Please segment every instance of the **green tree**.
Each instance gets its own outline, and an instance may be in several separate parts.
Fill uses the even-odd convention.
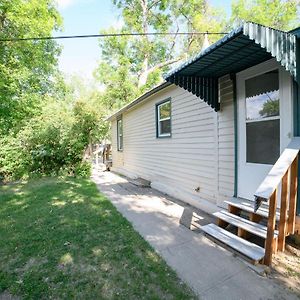
[[[0,133],[5,133],[12,128],[19,128],[30,117],[34,115],[40,110],[40,106],[47,94],[51,92],[57,63],[57,57],[60,52],[59,48],[55,42],[51,40],[42,40],[38,41],[6,42],[1,42],[0,47]],[[54,29],[58,29],[61,25],[62,20],[55,6],[53,1],[45,0],[33,0],[29,1],[19,0],[0,0],[0,39],[33,37],[38,36],[47,36],[51,35]]]
[[[71,175],[89,175],[90,164],[84,160],[84,155],[94,142],[98,141],[107,134],[107,123],[104,121],[105,115],[95,103],[99,102],[92,98],[76,99],[71,103],[67,101],[62,101],[48,97],[47,102],[44,106],[39,114],[33,117],[16,133],[11,133],[0,139],[0,180],[8,180],[31,176],[66,174]]]
[[[241,24],[242,22],[249,21],[259,23],[263,25],[272,27],[277,29],[286,31],[294,28],[300,25],[300,21],[299,14],[300,4],[299,0],[235,0],[232,4],[232,13],[231,18],[229,23],[229,27],[234,27]]]
[[[270,99],[263,104],[263,108],[259,111],[259,114],[263,117],[268,117],[275,116],[279,115],[279,99]]]
[[[150,32],[168,32],[172,27],[172,17],[170,13],[170,1],[164,0],[113,0],[113,2],[121,11],[124,23],[124,29],[130,32],[136,32],[146,34]],[[171,42],[173,38],[160,36],[152,37],[146,35],[138,38],[132,38],[129,42],[130,51],[127,53],[133,65],[133,71],[138,74],[138,87],[144,86],[147,82],[148,76],[159,68],[162,68],[171,64],[179,60],[179,58],[175,58],[174,43]]]
[[[131,41],[131,37],[112,37],[107,39],[101,40],[101,55],[102,59],[94,74],[96,79],[106,88],[102,98],[102,105],[109,111],[120,108],[134,98],[138,92],[138,79],[136,75],[137,69],[135,66],[134,54],[130,53]],[[106,31],[109,32],[117,32],[112,27]],[[125,33],[125,30],[121,31]]]
[[[177,24],[177,28],[182,28],[180,29],[194,34],[182,37],[180,51],[186,54],[187,57],[198,53],[202,48],[204,40],[204,35],[196,35],[195,32],[214,32],[216,33],[223,32],[226,25],[226,14],[224,10],[211,6],[207,0],[173,0],[171,3],[171,10]],[[208,36],[209,42],[211,44],[218,40],[223,34],[215,34]]]
[[[206,0],[195,0],[191,1],[175,0],[168,1],[164,0],[159,1],[155,0],[113,0],[113,2],[120,11],[124,25],[120,31],[112,28],[108,28],[107,32],[119,32],[124,33],[133,32],[146,34],[143,36],[133,36],[114,37],[100,40],[101,57],[102,59],[95,73],[96,78],[107,88],[103,98],[104,103],[108,110],[119,108],[130,101],[139,94],[159,83],[162,79],[162,73],[168,71],[173,65],[194,52],[203,41],[203,36],[197,36],[185,37],[181,35],[170,36],[164,35],[148,36],[147,33],[152,32],[160,32],[165,33],[170,32],[189,31],[219,31],[222,26],[218,22],[222,17],[217,11],[209,7]]]

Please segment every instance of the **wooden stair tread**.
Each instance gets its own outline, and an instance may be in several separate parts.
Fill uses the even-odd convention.
[[[226,222],[253,234],[262,238],[266,239],[267,235],[267,227],[258,223],[253,222],[249,220],[233,214],[223,210],[222,211],[214,213],[213,215],[218,218]],[[278,232],[279,231],[275,230],[274,234],[274,238],[278,236]]]
[[[231,200],[238,202],[244,202],[251,206],[253,209],[254,207],[255,201],[254,199],[252,200],[239,197],[232,197]],[[264,210],[268,210],[269,208],[269,201],[265,202],[266,201],[262,201],[260,207],[261,208],[266,209]],[[280,207],[277,207],[277,211],[279,212],[280,211]]]
[[[217,240],[223,243],[242,254],[255,261],[259,261],[263,258],[265,254],[265,250],[261,247],[255,244],[241,238],[233,234],[226,230],[221,228],[214,224],[207,224],[209,225],[202,226],[201,229],[203,231]]]
[[[255,202],[244,199],[238,198],[233,198],[230,200],[223,201],[226,203],[230,205],[238,208],[251,213],[254,213],[263,217],[268,218],[268,208],[265,206],[261,206],[255,213],[254,210],[254,203]],[[276,213],[276,221],[279,221],[280,217],[280,213],[278,210]]]

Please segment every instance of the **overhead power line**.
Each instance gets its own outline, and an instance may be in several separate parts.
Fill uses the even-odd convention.
[[[164,36],[172,35],[176,36],[177,35],[202,35],[206,34],[211,35],[221,35],[228,34],[225,32],[173,32],[169,32],[165,33],[161,32],[153,32],[149,33],[107,33],[103,34],[83,35],[79,35],[57,36],[36,37],[20,38],[14,38],[0,39],[0,42],[13,42],[26,41],[47,40],[69,39],[91,38],[117,37],[120,36],[149,36],[162,35],[160,36],[166,35]]]

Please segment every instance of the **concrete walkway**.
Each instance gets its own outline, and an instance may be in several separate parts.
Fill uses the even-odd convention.
[[[92,178],[101,192],[107,196],[122,215],[130,221],[134,227],[152,246],[177,273],[179,277],[189,285],[201,299],[228,299],[233,300],[248,299],[299,299],[295,294],[291,294],[288,290],[275,281],[257,274],[244,262],[228,251],[217,245],[198,232],[194,232],[179,224],[179,220],[183,214],[184,206],[178,202],[152,189],[138,187],[130,183],[124,178],[110,172],[95,171]],[[199,219],[203,224],[212,222],[209,215],[199,212]]]

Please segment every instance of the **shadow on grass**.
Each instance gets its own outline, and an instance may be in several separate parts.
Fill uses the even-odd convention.
[[[47,298],[66,299],[72,298],[87,299],[112,299],[116,298],[145,299],[186,299],[195,297],[190,290],[177,279],[176,275],[152,249],[132,228],[129,222],[121,216],[107,199],[99,193],[95,185],[89,180],[66,178],[45,178],[37,180],[0,187],[0,292],[7,290],[13,294],[19,295],[26,299],[43,299]]]

